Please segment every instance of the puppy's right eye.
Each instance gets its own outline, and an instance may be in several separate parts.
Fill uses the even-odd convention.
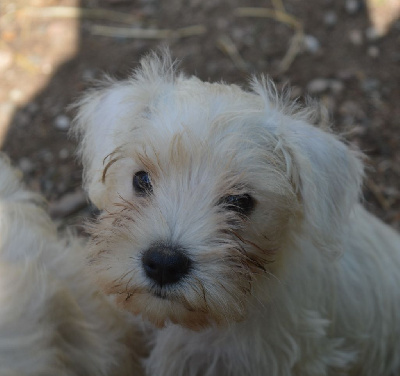
[[[144,171],[139,171],[134,175],[133,180],[133,186],[137,194],[138,194],[142,196],[152,193],[153,189],[151,182],[150,177],[148,173]]]
[[[224,197],[220,200],[220,204],[223,204],[226,209],[236,212],[243,215],[247,215],[251,213],[254,208],[255,203],[253,197],[248,194],[243,194],[241,195],[229,195]]]

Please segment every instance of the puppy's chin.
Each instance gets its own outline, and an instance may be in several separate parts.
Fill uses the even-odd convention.
[[[234,315],[223,315],[219,312],[213,312],[209,307],[205,308],[202,306],[191,305],[182,298],[178,299],[170,298],[167,296],[158,296],[150,292],[136,290],[134,293],[115,294],[115,303],[121,308],[130,312],[135,315],[140,315],[158,328],[162,328],[170,323],[178,325],[194,331],[201,331],[211,326],[223,326],[227,325],[231,322],[236,322],[244,320],[244,312],[238,312]]]

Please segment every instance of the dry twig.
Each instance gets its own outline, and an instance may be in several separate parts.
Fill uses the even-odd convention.
[[[136,22],[142,18],[140,15],[135,15],[99,8],[94,8],[68,7],[56,6],[54,7],[29,7],[23,8],[17,12],[17,17],[55,18],[92,19],[103,20],[122,23],[131,23]]]
[[[239,53],[234,43],[230,37],[226,35],[224,35],[217,39],[217,46],[225,53],[230,57],[236,67],[237,68],[245,72],[248,72],[248,68],[246,63]]]
[[[285,8],[282,0],[272,0],[272,3],[275,10],[279,10],[280,11],[285,12]]]
[[[287,25],[295,30],[295,35],[293,36],[288,49],[285,55],[280,62],[279,73],[283,73],[289,68],[300,51],[302,47],[304,39],[304,30],[302,22],[295,17],[287,13],[284,8],[283,4],[281,0],[273,0],[274,9],[251,7],[241,7],[236,9],[235,12],[236,16],[241,17],[247,17],[270,18]]]
[[[196,36],[204,34],[207,30],[203,25],[195,25],[187,27],[174,30],[168,29],[153,29],[131,28],[126,28],[109,26],[99,25],[94,25],[90,27],[91,34],[112,37],[123,37],[127,38],[148,39],[156,39],[179,38],[183,38],[192,36]]]

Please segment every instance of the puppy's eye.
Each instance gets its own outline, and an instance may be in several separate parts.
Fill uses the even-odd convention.
[[[133,186],[136,192],[140,195],[146,195],[152,193],[153,188],[151,182],[150,177],[148,173],[144,171],[139,171],[134,175],[133,180]]]
[[[229,195],[222,198],[220,202],[226,209],[237,212],[241,214],[246,215],[250,213],[253,209],[255,204],[253,198],[248,194],[243,194],[241,195]]]

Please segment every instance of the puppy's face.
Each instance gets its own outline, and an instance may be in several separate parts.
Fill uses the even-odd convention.
[[[312,211],[329,210],[304,206],[304,200],[310,188],[318,196],[318,180],[327,178],[323,159],[316,164],[323,177],[313,172],[312,153],[320,152],[321,144],[315,150],[306,150],[302,156],[295,156],[306,140],[298,148],[286,131],[297,123],[300,138],[315,136],[325,142],[321,131],[315,129],[316,135],[307,133],[311,127],[282,113],[279,109],[267,105],[263,94],[247,93],[234,86],[202,83],[198,79],[168,76],[160,61],[151,59],[142,62],[142,68],[131,81],[115,83],[95,94],[91,94],[82,101],[77,123],[83,138],[82,153],[86,171],[86,184],[92,199],[103,211],[91,230],[92,235],[90,260],[105,292],[115,295],[118,303],[135,314],[141,314],[160,327],[169,321],[195,329],[209,325],[242,320],[246,315],[252,295],[262,290],[264,295],[284,263],[292,234],[299,234]],[[345,151],[353,164],[353,172],[359,167],[347,149],[332,136],[327,136],[333,146],[335,157]],[[322,187],[324,196],[328,197],[330,187]],[[331,195],[342,195],[336,188]],[[330,153],[329,144],[323,154]]]

